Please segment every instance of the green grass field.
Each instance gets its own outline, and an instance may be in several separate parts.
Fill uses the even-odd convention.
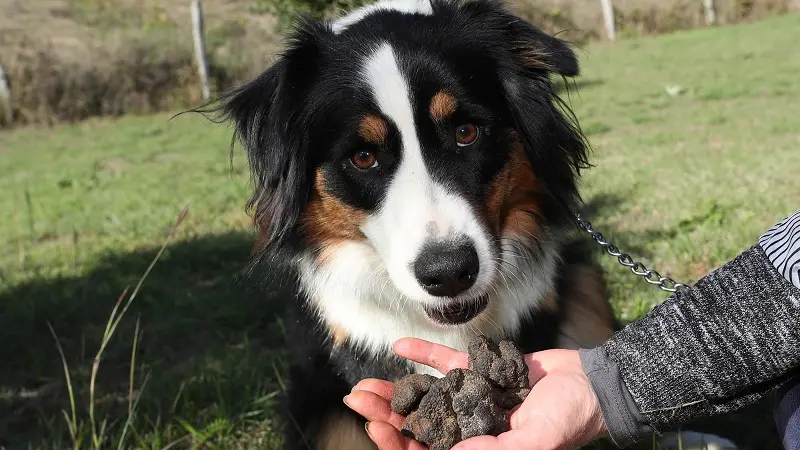
[[[283,371],[281,311],[285,303],[284,294],[259,294],[241,282],[253,237],[243,208],[248,192],[248,173],[241,152],[229,164],[229,130],[195,115],[159,115],[87,122],[53,129],[22,129],[0,134],[0,207],[6,218],[0,224],[0,341],[7,343],[0,350],[0,447],[8,448],[277,448],[280,442],[273,419]],[[741,26],[685,32],[655,38],[593,45],[581,50],[584,75],[568,97],[593,145],[595,168],[586,174],[584,189],[589,219],[612,241],[647,265],[682,282],[692,282],[753,244],[761,232],[800,206],[800,82],[800,53],[794,51],[800,16],[790,15]],[[715,431],[750,449],[778,448],[767,401],[734,415],[693,424],[689,428]],[[625,322],[639,317],[667,296],[606,257],[601,258],[609,276],[615,309]],[[157,253],[181,210],[188,203],[190,210],[119,323],[97,363],[92,387],[93,365],[116,301],[127,285],[133,288]],[[66,357],[75,404],[74,416],[59,348],[47,325],[51,325]]]

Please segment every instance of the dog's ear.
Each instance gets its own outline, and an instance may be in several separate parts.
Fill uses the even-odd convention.
[[[500,7],[491,0],[471,0],[466,4],[480,13],[479,23],[485,24],[495,33],[494,38],[503,48],[497,53],[498,73],[502,83],[506,102],[519,138],[531,162],[537,178],[546,188],[541,191],[550,195],[543,207],[547,216],[558,217],[564,222],[572,220],[571,212],[580,199],[577,186],[577,179],[582,169],[588,167],[588,147],[573,115],[568,107],[558,96],[549,76],[553,75],[571,77],[579,74],[579,65],[576,55],[565,42],[552,36]]]
[[[508,31],[510,38],[511,50],[521,66],[532,71],[540,71],[556,74],[567,77],[573,77],[578,76],[580,72],[578,59],[572,49],[562,40],[550,35],[533,25],[518,18],[513,18]]]
[[[285,242],[296,225],[309,197],[311,181],[307,132],[309,118],[303,107],[319,52],[320,34],[326,31],[320,24],[310,21],[302,21],[292,36],[287,49],[270,68],[251,81],[224,95],[218,109],[234,126],[234,142],[239,140],[247,153],[254,183],[253,192],[247,206],[252,211],[258,232],[257,251],[263,251],[278,247]]]
[[[471,36],[483,36],[484,30],[491,30],[491,35],[484,35],[488,39],[504,43],[514,59],[514,63],[523,69],[539,74],[556,74],[568,77],[579,76],[579,63],[575,54],[566,42],[546,33],[534,25],[520,18],[507,9],[500,0],[463,0],[459,5],[459,10],[465,20],[463,27],[468,28]]]

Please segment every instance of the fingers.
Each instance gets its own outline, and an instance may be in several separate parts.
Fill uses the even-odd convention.
[[[345,404],[357,413],[361,415],[369,421],[385,422],[391,424],[397,431],[403,426],[404,417],[392,411],[390,401],[371,391],[359,390],[352,392],[344,398]]]
[[[393,426],[387,423],[379,422],[371,422],[367,424],[367,433],[380,450],[426,450],[426,447],[412,440],[405,437]]]
[[[397,341],[394,346],[394,350],[397,355],[402,357],[434,368],[444,374],[455,368],[466,368],[468,365],[468,355],[448,347],[419,339],[409,338],[404,338]]]
[[[362,380],[352,388],[351,393],[358,390],[363,391],[368,391],[372,392],[386,400],[391,402],[394,384],[388,381],[377,379],[366,379]]]

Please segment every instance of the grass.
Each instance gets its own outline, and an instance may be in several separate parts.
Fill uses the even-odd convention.
[[[249,185],[244,159],[238,153],[230,166],[228,158],[229,131],[194,116],[155,115],[91,121],[48,129],[30,128],[0,133],[0,209],[6,213],[0,232],[0,340],[9,343],[0,350],[0,447],[34,449],[74,447],[72,437],[82,438],[80,447],[139,448],[280,448],[274,420],[285,355],[280,317],[287,295],[280,289],[264,294],[240,282],[253,239],[243,207]],[[594,169],[586,173],[584,185],[588,217],[605,236],[648,266],[681,282],[692,282],[753,244],[760,233],[800,205],[800,121],[799,54],[789,52],[800,16],[789,15],[751,24],[589,46],[581,51],[584,77],[569,98],[594,147]],[[750,449],[779,448],[766,401],[740,413],[691,424],[688,429],[714,431]],[[616,312],[625,322],[639,317],[667,296],[619,266],[612,257],[603,257]],[[118,313],[131,297],[119,297],[128,286],[134,286],[158,255],[158,260],[122,318]],[[176,218],[188,203],[189,213],[171,234]],[[112,335],[107,328],[120,318]],[[168,234],[172,240],[159,252]]]

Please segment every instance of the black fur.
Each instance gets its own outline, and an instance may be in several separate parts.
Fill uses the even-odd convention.
[[[288,266],[290,279],[298,276],[291,263],[309,244],[298,224],[311,196],[316,171],[323,170],[328,190],[344,203],[369,213],[379,206],[394,169],[402,160],[400,137],[394,124],[389,123],[389,138],[382,144],[366,143],[355,131],[363,114],[378,109],[357,75],[357,65],[378,41],[389,41],[417,99],[428,99],[443,86],[465,99],[446,125],[420,120],[416,123],[426,161],[431,161],[432,176],[477,202],[485,196],[490,182],[507,162],[515,137],[507,132],[516,129],[541,187],[536,218],[544,230],[568,227],[579,202],[577,180],[581,170],[587,167],[587,147],[574,119],[556,95],[549,76],[576,76],[579,72],[577,58],[566,44],[514,16],[492,0],[433,1],[433,15],[414,15],[392,11],[373,13],[337,35],[328,23],[300,19],[286,49],[269,69],[252,81],[222,96],[218,107],[210,109],[235,124],[235,139],[243,144],[251,165],[255,189],[247,207],[252,209],[261,240],[257,248],[257,260]],[[290,338],[293,352],[286,420],[287,449],[313,447],[323,419],[335,410],[345,410],[341,399],[362,378],[396,379],[412,370],[407,363],[390,354],[370,355],[348,342],[334,348],[329,331],[321,328],[302,294],[297,294]],[[516,338],[525,352],[554,347],[561,313],[537,312]],[[464,153],[453,144],[448,127],[474,120],[484,133],[476,148]],[[348,157],[360,149],[377,152],[381,170],[365,173],[348,164]],[[422,100],[413,105],[415,117],[426,117],[428,104]],[[583,255],[565,254],[568,263],[586,261]],[[529,242],[534,258],[541,242]]]

